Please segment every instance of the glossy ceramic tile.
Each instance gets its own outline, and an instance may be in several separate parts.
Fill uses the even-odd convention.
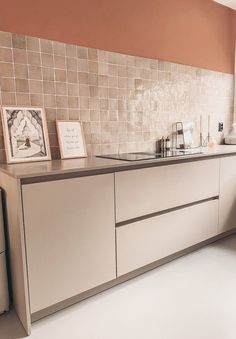
[[[204,136],[206,136],[207,115],[211,115],[211,132],[217,142],[221,142],[224,134],[217,131],[219,121],[224,122],[224,132],[228,132],[233,116],[233,75],[157,60],[127,55],[42,39],[4,32],[0,32],[0,103],[4,105],[25,105],[40,106],[46,109],[47,121],[52,125],[58,119],[82,120],[85,128],[88,154],[114,153],[132,151],[155,151],[155,141],[163,136],[171,135],[172,123],[179,121],[194,121],[196,125],[196,130],[199,130],[199,116],[203,115]],[[51,145],[53,156],[59,157],[58,146],[55,142]],[[0,163],[6,159],[0,151]]]

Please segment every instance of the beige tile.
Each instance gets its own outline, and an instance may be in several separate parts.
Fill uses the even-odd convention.
[[[42,74],[43,80],[48,81],[54,81],[55,76],[54,71],[54,69],[50,68],[42,67]]]
[[[1,94],[2,100],[2,104],[5,105],[16,105],[16,95],[14,91],[14,93],[8,92],[6,92],[2,91]]]
[[[13,60],[12,54],[12,50],[10,48],[0,47],[0,61],[3,62],[12,62]]]
[[[29,50],[33,51],[38,52],[40,51],[40,47],[39,38],[31,37],[27,36],[29,37],[26,37],[26,42],[27,50]]]
[[[88,109],[89,107],[89,101],[88,97],[80,97],[79,100],[79,104],[81,109]]]
[[[90,60],[97,61],[98,59],[98,53],[97,49],[92,48],[88,48],[88,59]]]
[[[66,44],[66,56],[69,57],[77,57],[77,47],[76,45],[72,45]]]
[[[56,119],[57,110],[52,108],[45,108],[46,118],[47,121],[55,121]],[[54,134],[54,130],[53,128],[53,132]],[[51,131],[50,133],[52,133]]]
[[[68,95],[71,96],[78,96],[79,92],[79,86],[76,84],[70,84],[69,82],[68,87]]]
[[[28,77],[28,69],[27,65],[23,64],[16,64],[14,65],[14,69],[15,77],[18,78],[23,78],[27,79]]]
[[[20,92],[27,93],[29,92],[29,83],[27,79],[15,79],[16,87],[16,92]]]
[[[40,80],[29,80],[29,85],[30,93],[38,94],[42,94],[43,90],[43,82]]]
[[[89,90],[91,98],[92,97],[98,97],[98,87],[96,86],[89,86]]]
[[[128,76],[127,67],[125,66],[118,66],[118,76],[121,77],[127,77]]]
[[[109,64],[108,67],[108,72],[109,76],[118,76],[118,67],[117,65]]]
[[[88,110],[82,109],[84,110],[80,110],[80,117],[81,121],[87,122],[85,121],[90,121],[90,111]]]
[[[57,111],[57,120],[68,120],[69,116],[68,109],[64,108],[58,108]]]
[[[66,69],[66,58],[64,56],[60,56],[56,55],[55,54],[54,59],[55,68],[64,69]]]
[[[53,160],[61,158],[60,157],[60,152],[58,147],[50,147],[51,155],[51,156]]]
[[[118,88],[118,77],[110,76],[108,78],[108,85],[109,87]]]
[[[65,82],[67,81],[67,75],[65,70],[55,69],[55,79],[56,81]]]
[[[88,48],[79,46],[77,46],[77,57],[80,59],[87,59],[88,57]]]
[[[107,87],[108,85],[108,77],[105,75],[99,75],[98,78],[98,85],[100,86]]]
[[[91,110],[90,113],[90,120],[93,121],[100,121],[100,114],[99,110]]]
[[[30,98],[29,94],[25,93],[16,93],[16,103],[17,105],[28,106],[30,105]]]
[[[98,90],[98,94],[100,98],[108,98],[109,92],[108,93],[108,88],[106,87],[99,87]]]
[[[43,107],[43,95],[41,94],[30,94],[30,104],[33,106],[39,107]]]
[[[97,97],[90,97],[89,100],[89,108],[92,109],[98,110],[100,106],[100,99]]]
[[[53,42],[51,40],[41,39],[40,40],[40,45],[41,51],[42,53],[53,54]]]
[[[68,97],[66,96],[61,95],[57,95],[56,98],[56,104],[58,108],[68,108]]]
[[[86,59],[78,59],[78,71],[84,72],[88,72],[89,71],[88,64],[88,60]]]
[[[1,91],[10,92],[15,92],[15,80],[12,78],[0,78],[0,85]]]
[[[78,97],[74,96],[76,97],[71,96],[69,97],[68,98],[68,107],[71,108],[76,108],[74,109],[78,108],[77,109],[79,108],[79,104]]]
[[[79,109],[69,109],[69,120],[80,120],[80,113]]]
[[[13,55],[14,63],[27,64],[27,58],[26,51],[21,49],[18,49],[14,48],[13,51]]]
[[[47,67],[53,67],[54,65],[53,55],[51,54],[41,53],[42,66]]]
[[[73,71],[77,71],[77,58],[68,58],[67,56],[66,61],[66,65],[68,70]]]
[[[67,83],[59,82],[55,82],[56,94],[59,95],[67,95],[68,91],[68,88]]]
[[[98,62],[90,61],[88,61],[88,68],[89,72],[94,73],[98,73]]]
[[[88,81],[89,85],[98,86],[98,76],[97,74],[89,73],[88,74]]]
[[[44,94],[55,94],[55,85],[54,81],[43,81],[43,90]]]
[[[70,83],[77,83],[78,80],[77,73],[76,71],[67,71],[67,76],[69,84]]]
[[[13,48],[26,49],[26,37],[23,35],[21,35],[13,33],[12,36],[12,44]]]
[[[78,72],[78,82],[81,84],[88,84],[89,82],[89,74],[85,72]]]
[[[31,65],[41,65],[41,62],[40,53],[36,52],[29,51],[27,52],[28,60],[28,64]]]
[[[56,55],[63,56],[67,55],[66,54],[65,44],[61,42],[59,42],[53,41],[53,53]]]
[[[44,105],[45,107],[49,107],[56,108],[56,99],[55,95],[49,94],[44,94]]]
[[[98,65],[98,73],[102,75],[108,75],[108,65],[107,63],[99,62]]]
[[[108,110],[109,108],[109,103],[107,97],[106,99],[102,98],[104,99],[100,99],[100,105],[99,105],[101,110]]]
[[[42,68],[39,66],[33,66],[29,65],[28,68],[29,75],[29,79],[31,79],[42,80],[43,76],[42,75]]]
[[[12,47],[12,34],[7,32],[0,31],[0,46],[7,47]]]

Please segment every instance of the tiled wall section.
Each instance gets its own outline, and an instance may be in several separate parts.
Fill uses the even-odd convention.
[[[173,122],[181,120],[185,121],[192,120],[198,123],[201,113],[206,124],[208,114],[212,116],[211,132],[219,143],[223,135],[217,132],[217,121],[224,121],[226,132],[232,122],[233,102],[233,75],[226,74],[155,60],[109,52],[14,34],[4,32],[0,32],[0,71],[1,105],[20,105],[45,107],[53,159],[59,157],[59,150],[55,127],[55,120],[75,120],[79,119],[83,121],[88,154],[95,154],[145,150],[154,150],[156,139],[171,133],[171,127]],[[1,129],[0,152],[0,162],[5,160],[3,140]]]

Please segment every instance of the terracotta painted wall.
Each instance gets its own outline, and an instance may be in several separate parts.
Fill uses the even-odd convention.
[[[56,40],[128,54],[160,59],[230,73],[234,72],[234,36],[233,32],[234,18],[234,11],[210,0],[66,0],[42,0],[38,1],[26,0],[0,0],[1,9],[0,18],[0,30],[19,33]]]

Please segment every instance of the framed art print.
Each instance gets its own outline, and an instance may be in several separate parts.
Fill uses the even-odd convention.
[[[37,161],[50,160],[51,158],[47,127],[44,110],[42,108],[24,107],[18,107],[2,107],[2,119],[7,162],[10,163],[26,162]]]
[[[87,157],[86,147],[85,143],[83,130],[82,123],[79,121],[57,121],[57,130],[61,156],[62,159],[71,158]]]

